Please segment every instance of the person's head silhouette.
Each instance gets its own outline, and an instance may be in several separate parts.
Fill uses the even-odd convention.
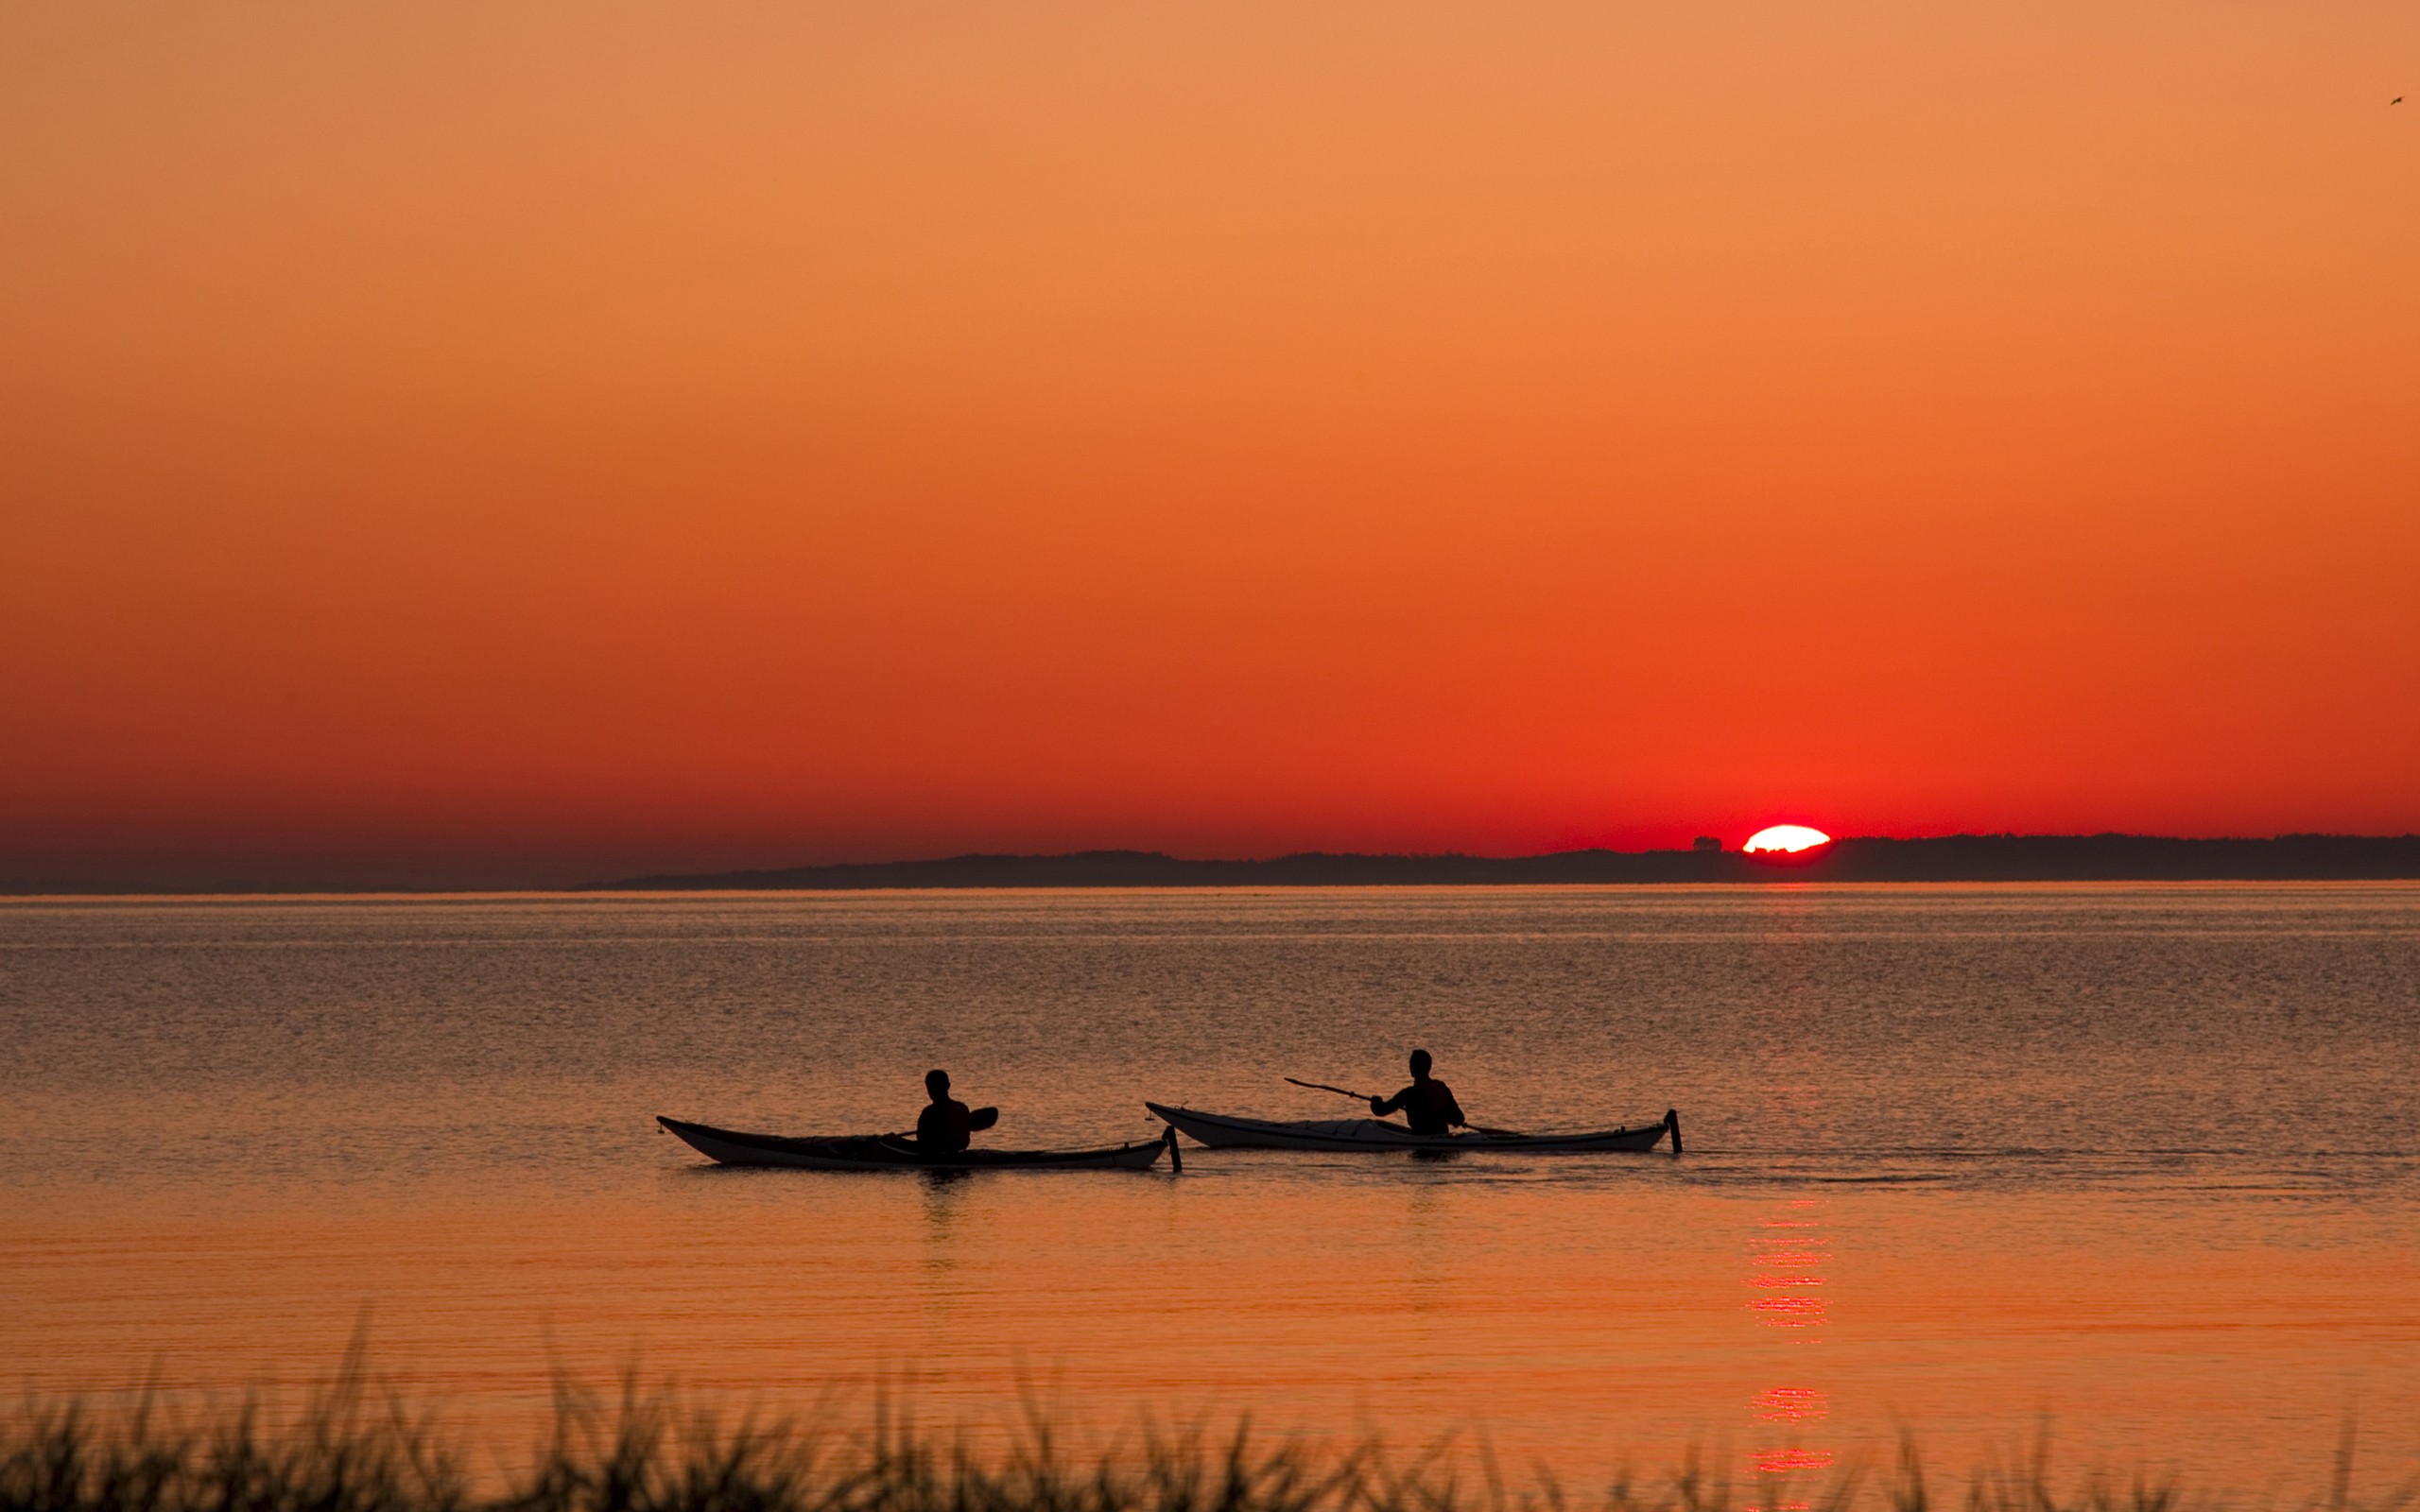
[[[1409,1069],[1415,1080],[1426,1079],[1429,1074],[1432,1064],[1430,1054],[1425,1049],[1415,1049],[1409,1056]]]
[[[942,1069],[933,1069],[926,1074],[925,1080],[930,1101],[940,1103],[948,1099],[950,1084],[949,1074]]]

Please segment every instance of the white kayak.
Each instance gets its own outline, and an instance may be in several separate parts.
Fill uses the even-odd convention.
[[[1205,1146],[1355,1152],[1414,1150],[1560,1153],[1642,1152],[1653,1150],[1669,1134],[1673,1155],[1682,1153],[1677,1111],[1668,1110],[1663,1119],[1639,1127],[1579,1133],[1532,1135],[1464,1130],[1435,1136],[1414,1134],[1402,1125],[1367,1117],[1330,1120],[1277,1121],[1233,1117],[1149,1102],[1144,1107],[1167,1125]]]

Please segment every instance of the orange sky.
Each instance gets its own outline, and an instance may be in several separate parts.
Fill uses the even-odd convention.
[[[2398,4],[120,4],[19,0],[0,22],[0,885],[307,880],[544,884],[643,869],[1116,844],[1202,853],[1666,843],[1800,818],[1840,833],[2122,828],[2192,833],[2420,829],[2420,13]]]

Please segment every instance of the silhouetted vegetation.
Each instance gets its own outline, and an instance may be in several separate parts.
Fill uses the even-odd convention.
[[[895,1417],[849,1433],[789,1420],[722,1425],[634,1393],[610,1415],[566,1400],[549,1440],[519,1465],[480,1474],[433,1417],[378,1399],[353,1377],[286,1421],[250,1404],[195,1423],[150,1403],[107,1420],[76,1406],[25,1406],[0,1425],[0,1512],[1744,1512],[1740,1486],[1695,1462],[1652,1481],[1625,1478],[1585,1495],[1566,1490],[1543,1470],[1508,1483],[1482,1446],[1461,1455],[1441,1449],[1399,1464],[1374,1444],[1342,1452],[1234,1434],[1141,1432],[1128,1440],[1071,1454],[1041,1414],[996,1452],[922,1435]],[[2398,1512],[2413,1503],[2412,1487],[2365,1503],[2353,1498],[2349,1434],[2332,1485],[2298,1498],[2238,1486],[2195,1493],[2162,1482],[2093,1477],[2054,1485],[2045,1456],[1980,1471],[1939,1497],[1911,1446],[1881,1475],[1851,1469],[1793,1495],[1810,1512],[2179,1512],[2195,1507],[2328,1509],[2332,1512]]]

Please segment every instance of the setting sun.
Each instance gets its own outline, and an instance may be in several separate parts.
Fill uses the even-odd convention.
[[[1832,837],[1821,831],[1804,825],[1785,824],[1768,827],[1756,833],[1741,847],[1747,853],[1793,853],[1830,844]]]

